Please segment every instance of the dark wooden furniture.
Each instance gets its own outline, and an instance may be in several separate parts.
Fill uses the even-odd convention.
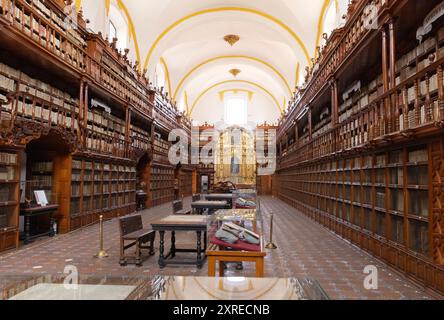
[[[172,204],[173,209],[173,213],[177,215],[187,215],[191,214],[191,209],[184,209],[183,206],[183,201],[181,200],[176,200],[178,201],[173,201]]]
[[[200,270],[202,267],[204,262],[207,245],[207,216],[186,215],[184,216],[173,215],[152,223],[153,230],[158,231],[160,236],[159,265],[161,269],[165,268],[168,264],[181,265],[196,265]],[[176,247],[176,232],[191,232],[196,232],[197,238],[197,245],[196,249],[180,249]],[[197,253],[197,259],[192,261],[183,259],[174,259],[177,252],[188,253]],[[165,255],[165,232],[171,232],[171,248],[169,253]],[[204,245],[202,249],[202,235],[204,238]]]
[[[127,258],[133,258],[137,266],[142,266],[141,255],[141,249],[150,249],[149,254],[154,256],[154,251],[155,231],[151,230],[144,229],[141,215],[135,215],[124,217],[119,219],[120,233],[120,265],[123,266],[127,264]],[[136,250],[134,254],[130,256],[125,255],[125,251],[130,248],[136,246]],[[146,245],[147,243],[151,243],[147,246]]]
[[[195,209],[198,213],[199,214],[203,214],[205,210],[208,210],[209,215],[210,214],[215,211],[217,210],[230,208],[229,204],[225,201],[211,201],[202,200],[194,202],[191,205],[192,209]]]
[[[27,208],[22,206],[20,210],[20,215],[24,217],[24,228],[23,241],[25,245],[30,243],[30,241],[34,239],[39,237],[46,236],[52,237],[55,235],[54,226],[54,220],[53,215],[58,209],[60,205],[48,205],[44,207],[40,206],[34,206]],[[49,225],[45,231],[34,234],[32,232],[32,219],[43,215],[49,215]]]
[[[141,211],[145,209],[146,207],[146,202],[148,194],[147,193],[142,191],[138,191],[136,194],[136,201],[137,211]]]

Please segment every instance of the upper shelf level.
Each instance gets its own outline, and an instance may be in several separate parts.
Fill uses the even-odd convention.
[[[141,72],[138,63],[132,64],[128,59],[128,49],[123,53],[116,49],[116,38],[110,43],[99,34],[93,34],[86,30],[86,25],[81,12],[78,13],[77,20],[74,24],[67,17],[63,10],[63,1],[57,0],[0,0],[0,47],[6,51],[9,55],[33,65],[36,70],[44,70],[53,75],[55,79],[63,79],[67,86],[71,84],[78,86],[80,79],[89,84],[90,90],[100,96],[109,98],[116,105],[124,107],[129,106],[148,119],[153,119],[153,110],[156,106],[158,113],[166,117],[159,120],[165,125],[177,124],[177,117],[181,116],[177,110],[167,98],[161,94],[155,93],[156,98],[152,98],[152,92],[156,92],[151,86],[145,75],[147,70]]]

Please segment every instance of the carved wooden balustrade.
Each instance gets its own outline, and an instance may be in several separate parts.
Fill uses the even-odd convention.
[[[320,158],[343,152],[359,151],[363,148],[370,148],[381,143],[399,140],[419,133],[423,134],[444,126],[444,82],[443,78],[444,58],[440,58],[421,71],[403,81],[385,93],[381,95],[358,113],[350,117],[335,128],[318,137],[304,143],[295,144],[287,150],[287,155],[283,156],[280,162],[280,168],[284,168]]]
[[[324,48],[319,59],[313,67],[313,71],[304,87],[302,95],[298,101],[293,103],[293,108],[287,116],[285,120],[280,123],[280,128],[278,132],[278,140],[290,127],[297,114],[306,106],[327,86],[329,81],[348,58],[370,34],[378,31],[368,27],[369,20],[368,11],[366,11],[367,6],[372,5],[374,9],[378,12],[380,16],[384,13],[383,9],[391,6],[399,0],[358,0],[353,2],[349,20],[344,28],[336,31],[331,38],[332,41]]]

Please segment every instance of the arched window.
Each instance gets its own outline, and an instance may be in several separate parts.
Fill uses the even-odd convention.
[[[167,91],[167,87],[165,86],[166,82],[166,77],[164,67],[161,63],[159,63],[156,68],[156,87],[160,88],[163,87],[164,87],[164,92]]]
[[[128,27],[127,22],[125,18],[117,7],[111,4],[109,11],[109,24],[108,28],[109,40],[112,41],[114,37],[118,39],[117,44],[117,49],[123,52],[128,46]]]
[[[244,94],[232,94],[226,96],[225,103],[225,120],[226,124],[231,125],[246,125],[248,116],[247,110],[248,112],[247,96]]]
[[[117,30],[115,26],[112,22],[113,21],[110,21],[109,28],[110,29],[109,32],[109,38],[112,39],[117,37]]]

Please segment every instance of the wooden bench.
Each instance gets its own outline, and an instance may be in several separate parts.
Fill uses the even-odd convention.
[[[256,272],[255,274],[256,278],[260,278],[264,277],[264,259],[267,253],[263,252],[254,252],[240,251],[220,250],[218,246],[214,244],[211,244],[206,252],[207,257],[208,261],[208,277],[216,277],[216,266],[217,260],[219,263],[219,276],[222,277],[224,276],[224,263],[231,262],[256,262]]]
[[[176,215],[190,215],[191,213],[191,209],[183,209],[183,201],[181,200],[177,200],[179,201],[175,201],[172,203],[173,209],[173,213]]]
[[[131,216],[120,218],[119,222],[120,228],[120,265],[124,267],[127,263],[127,258],[131,258],[135,259],[135,263],[138,267],[142,265],[141,258],[141,249],[150,249],[149,253],[151,256],[154,255],[154,251],[155,231],[146,229],[143,228],[142,218],[141,215],[135,215]],[[129,256],[125,256],[125,251],[134,246],[136,246],[136,250],[134,254]],[[146,245],[149,241],[150,245]],[[127,244],[127,242],[131,242]]]

